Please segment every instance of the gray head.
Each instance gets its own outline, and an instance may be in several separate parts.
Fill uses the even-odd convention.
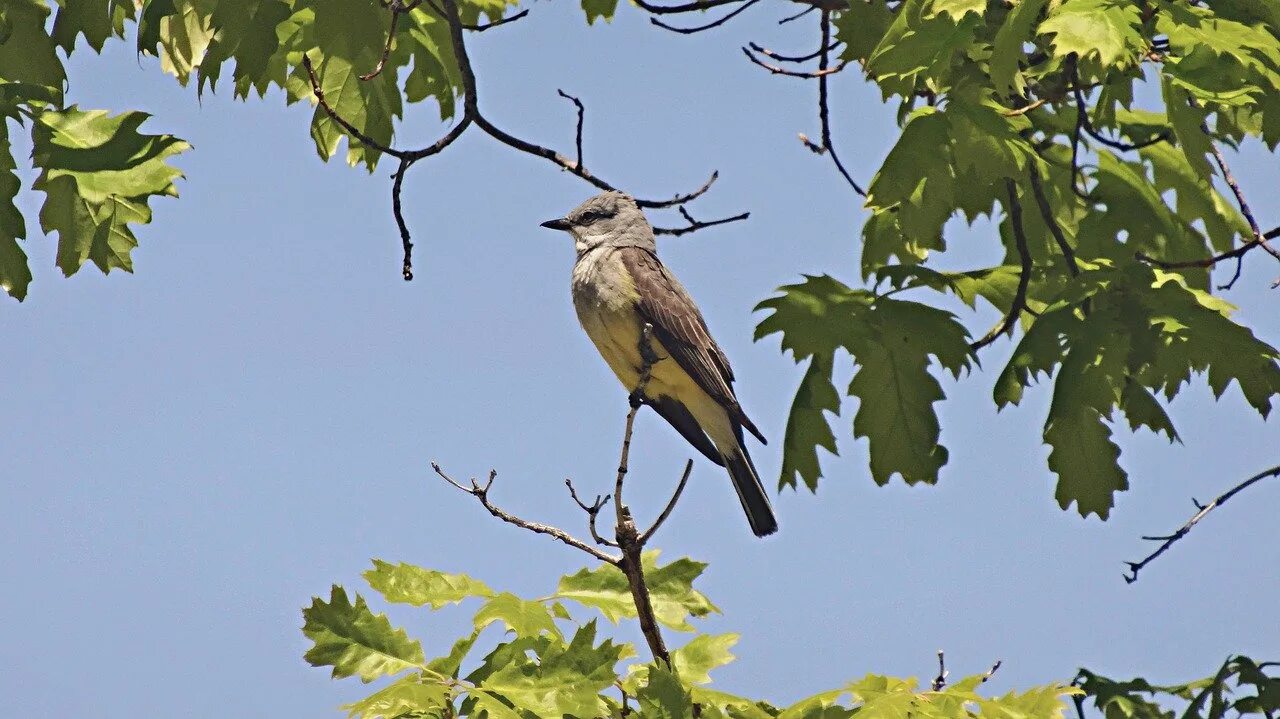
[[[563,217],[541,223],[542,227],[570,232],[573,237],[579,254],[601,246],[619,247],[634,246],[652,250],[656,249],[652,228],[633,198],[625,193],[609,191],[590,198]]]

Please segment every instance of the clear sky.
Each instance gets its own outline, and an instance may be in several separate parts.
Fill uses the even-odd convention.
[[[135,256],[137,274],[58,276],[51,238],[27,240],[35,276],[27,302],[0,301],[6,380],[0,390],[0,616],[0,713],[9,716],[325,717],[367,689],[304,664],[299,609],[336,580],[355,590],[372,557],[473,574],[497,588],[543,596],[586,555],[501,524],[429,472],[432,458],[462,477],[498,468],[494,500],[519,514],[582,531],[581,515],[563,493],[566,475],[591,495],[610,487],[627,399],[576,323],[569,299],[570,242],[537,226],[593,193],[574,177],[472,132],[443,155],[416,166],[405,185],[406,208],[418,245],[414,282],[399,279],[400,248],[389,209],[387,165],[373,175],[317,159],[307,133],[308,107],[284,107],[279,93],[247,104],[181,87],[132,52],[132,38],[98,57],[81,47],[70,63],[70,98],[84,107],[141,108],[156,116],[143,128],[188,138],[180,200],[158,200]],[[698,457],[688,495],[657,540],[668,558],[686,554],[711,563],[700,585],[725,613],[703,623],[710,632],[741,631],[737,662],[717,672],[721,687],[785,702],[871,672],[929,677],[942,647],[955,674],[976,673],[1003,658],[992,691],[1070,678],[1078,666],[1167,682],[1210,673],[1230,652],[1280,659],[1275,600],[1280,594],[1280,482],[1260,485],[1218,511],[1131,586],[1121,580],[1122,563],[1149,551],[1138,536],[1176,528],[1201,500],[1280,460],[1277,424],[1260,421],[1233,387],[1219,403],[1198,383],[1171,407],[1185,446],[1116,430],[1132,485],[1107,523],[1058,510],[1040,436],[1050,388],[1042,385],[1019,407],[996,414],[989,389],[1011,348],[1006,338],[986,350],[975,376],[943,382],[950,399],[939,405],[951,460],[938,487],[874,486],[863,443],[851,441],[852,403],[836,421],[841,447],[818,494],[786,492],[776,500],[782,531],[766,541],[752,538],[722,471]],[[535,3],[525,21],[470,38],[484,110],[505,129],[570,150],[574,115],[558,86],[587,103],[586,164],[634,193],[660,197],[695,187],[715,168],[722,179],[692,210],[703,218],[751,210],[751,221],[661,242],[661,255],[694,294],[737,371],[742,402],[773,443],[752,449],[763,474],[775,478],[786,413],[801,372],[772,339],[752,343],[753,304],[806,271],[856,282],[860,205],[827,162],[802,148],[795,133],[816,134],[814,85],[753,67],[737,48],[750,39],[780,50],[808,52],[816,32],[808,21],[776,28],[774,9],[761,5],[715,32],[689,38],[660,31],[625,3],[614,24],[587,29],[574,2]],[[836,140],[855,176],[867,181],[894,139],[893,110],[853,71],[833,81]],[[691,450],[658,417],[641,415],[629,498],[642,515],[661,506]],[[1265,340],[1280,344],[1275,262],[1256,252],[1230,298]],[[1266,228],[1280,223],[1276,158],[1251,145],[1234,167]],[[390,615],[440,654],[470,615],[393,607]],[[997,262],[996,243],[980,232],[957,235],[945,266],[972,267]],[[417,107],[403,127],[402,144],[427,143],[440,133],[433,107]],[[43,195],[19,197],[32,229]],[[975,333],[987,330],[995,315],[964,312]]]

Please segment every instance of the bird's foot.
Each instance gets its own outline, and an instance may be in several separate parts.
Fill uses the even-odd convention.
[[[631,409],[638,409],[646,403],[646,399],[642,392],[634,391],[628,394],[628,402]]]

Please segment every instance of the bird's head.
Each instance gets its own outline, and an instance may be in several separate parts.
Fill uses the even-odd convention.
[[[542,227],[569,232],[573,237],[579,254],[600,246],[635,246],[651,249],[655,248],[652,228],[632,197],[622,192],[609,191],[590,198],[561,218],[551,220],[541,223]]]

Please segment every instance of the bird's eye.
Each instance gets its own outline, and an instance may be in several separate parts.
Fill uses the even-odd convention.
[[[579,217],[577,221],[581,224],[587,225],[591,224],[600,218],[600,215],[594,212],[583,212]]]

